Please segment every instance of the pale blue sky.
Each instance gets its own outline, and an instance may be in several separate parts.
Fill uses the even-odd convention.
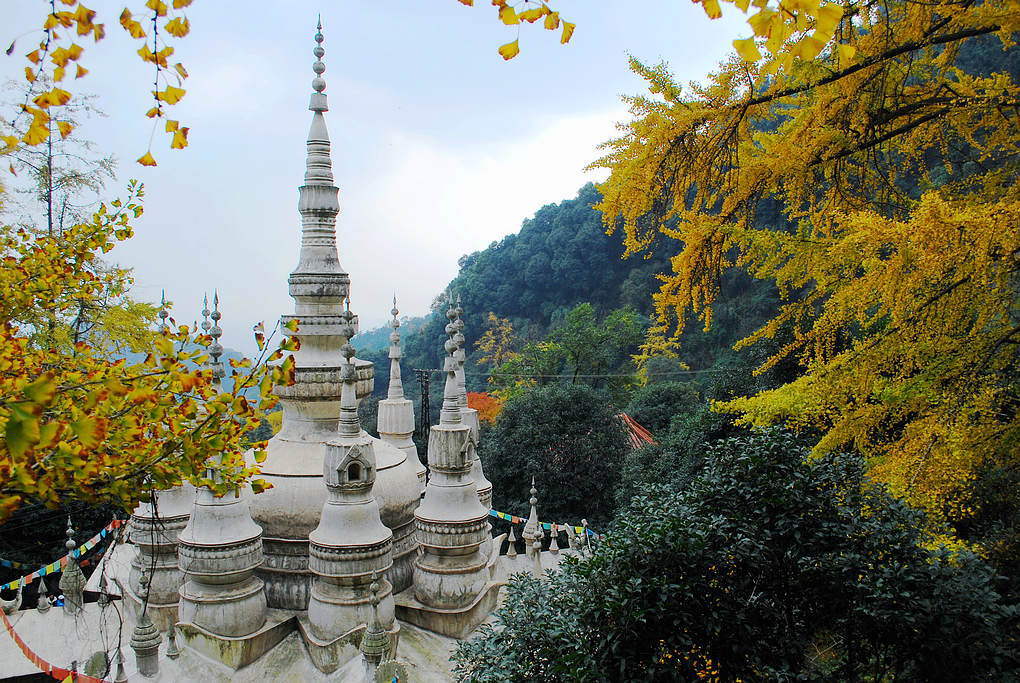
[[[187,95],[170,113],[191,129],[188,149],[170,151],[168,138],[158,132],[152,149],[159,166],[145,169],[133,162],[148,146],[151,68],[133,54],[137,46],[116,23],[124,3],[95,2],[109,36],[97,46],[87,42],[82,62],[91,73],[71,86],[97,95],[109,118],[87,122],[80,131],[120,159],[119,177],[111,196],[133,177],[146,183],[145,215],[136,223],[136,237],[111,253],[115,261],[135,269],[137,298],[157,302],[164,287],[179,322],[192,322],[199,314],[203,291],[219,288],[226,345],[251,352],[251,325],[262,319],[268,325],[293,308],[285,280],[297,262],[300,224],[296,208],[303,171],[316,15],[322,13],[333,169],[341,194],[338,239],[340,261],[352,278],[352,307],[366,330],[385,321],[395,291],[402,314],[420,315],[457,270],[457,258],[517,230],[541,206],[572,197],[583,182],[602,179],[582,168],[598,156],[597,144],[613,136],[613,123],[628,116],[618,96],[642,92],[643,82],[628,70],[627,52],[649,62],[668,61],[681,82],[700,79],[731,50],[731,41],[749,32],[736,12],[712,22],[689,0],[557,0],[552,6],[578,27],[568,46],[538,24],[522,28],[521,55],[507,63],[496,52],[515,32],[499,24],[487,0],[469,8],[454,0],[377,0],[373,2],[196,1],[186,12],[193,28],[172,57],[188,67]],[[5,3],[0,39],[4,44],[40,23],[49,3],[38,0]],[[21,38],[12,57],[0,57],[0,78],[19,77],[35,38]]]

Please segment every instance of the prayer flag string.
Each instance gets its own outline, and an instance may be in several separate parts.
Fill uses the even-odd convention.
[[[540,525],[546,530],[552,530],[554,523],[558,530],[561,529],[566,530],[569,526],[576,534],[584,534],[586,530],[588,535],[598,538],[602,536],[584,526],[570,525],[558,523],[540,522]],[[512,524],[518,524],[527,520],[511,514],[490,509],[489,515],[509,522]]]
[[[37,578],[61,571],[66,565],[68,557],[64,556],[57,561],[51,563],[19,579],[0,585],[0,590],[15,589],[28,584]],[[77,559],[95,547],[113,531],[125,524],[124,520],[114,519],[102,530],[93,537],[70,552],[73,557]]]
[[[0,614],[6,629],[27,659],[42,672],[60,681],[72,680],[81,683],[109,683],[108,679],[93,677],[56,666],[50,663],[31,650],[17,632],[4,612],[0,609]]]

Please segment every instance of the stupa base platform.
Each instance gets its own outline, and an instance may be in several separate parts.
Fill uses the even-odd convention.
[[[360,644],[367,626],[363,624],[332,640],[326,641],[317,638],[311,630],[307,615],[302,615],[297,618],[298,628],[310,658],[317,669],[326,674],[331,674],[355,658],[360,656]],[[395,656],[400,633],[400,625],[395,620],[393,626],[389,631],[390,641],[389,658]]]
[[[487,619],[496,606],[500,588],[505,584],[498,582],[489,582],[472,603],[462,608],[437,608],[422,604],[414,596],[412,591],[408,590],[394,596],[396,615],[398,619],[442,635],[462,640],[472,633],[477,626]]]
[[[178,619],[178,603],[158,604],[150,600],[147,605],[146,612],[153,623],[161,633],[167,632]],[[124,602],[129,606],[136,619],[140,616],[142,607],[142,599],[133,593],[129,587],[123,591]]]
[[[183,637],[184,645],[208,658],[221,663],[235,671],[252,663],[271,650],[295,629],[295,618],[289,613],[270,609],[266,623],[263,627],[251,634],[244,636],[231,637],[217,635],[193,624],[182,622],[178,624],[178,633]]]

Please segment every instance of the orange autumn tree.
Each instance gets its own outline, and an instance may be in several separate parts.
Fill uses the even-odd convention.
[[[186,480],[225,492],[249,482],[256,491],[264,487],[255,465],[244,458],[249,448],[246,436],[277,401],[270,393],[273,383],[289,383],[293,374],[293,356],[274,366],[246,361],[238,362],[231,391],[220,392],[204,364],[210,337],[170,325],[154,335],[136,335],[136,350],[147,353],[141,362],[129,363],[111,352],[102,336],[89,335],[70,346],[50,344],[53,334],[36,334],[40,319],[73,326],[70,316],[85,302],[95,301],[112,287],[122,287],[123,270],[108,268],[99,257],[132,235],[131,220],[141,215],[140,187],[132,184],[129,199],[100,206],[91,223],[80,223],[57,235],[34,235],[24,230],[0,225],[0,289],[6,293],[0,303],[0,498],[0,524],[23,503],[36,500],[54,506],[63,501],[110,502],[129,509],[152,490],[165,489]],[[279,360],[297,345],[293,339],[259,361]],[[208,479],[207,460],[222,453],[223,461],[214,480]],[[253,459],[259,463],[266,455],[257,447]]]
[[[632,60],[632,69],[648,81],[650,95],[628,98],[634,118],[594,165],[611,170],[600,206],[608,232],[622,231],[628,256],[675,244],[672,266],[654,297],[658,320],[650,347],[673,347],[692,317],[709,326],[723,270],[738,267],[778,285],[784,301],[776,318],[736,346],[776,339],[778,348],[758,372],[792,355],[801,362],[801,377],[779,388],[716,405],[750,426],[779,423],[820,434],[815,453],[855,448],[894,492],[942,519],[966,516],[957,499],[983,466],[1017,467],[1020,450],[1020,304],[1020,167],[1020,93],[1002,50],[1013,46],[1020,29],[1020,2],[1014,0],[846,3],[835,19],[814,8],[785,28],[763,26],[705,83],[682,88],[663,65],[651,67]],[[806,39],[831,28],[832,39],[821,44]],[[765,204],[780,205],[781,217],[762,216]],[[975,67],[991,59],[1001,66],[990,71]]]
[[[495,423],[503,407],[503,401],[497,397],[493,396],[486,392],[467,392],[468,407],[478,411],[479,420],[491,425]]]

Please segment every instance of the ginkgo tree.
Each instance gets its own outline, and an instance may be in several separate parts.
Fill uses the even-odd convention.
[[[72,99],[72,92],[63,87],[73,71],[73,79],[77,80],[88,74],[84,58],[87,44],[101,41],[106,36],[106,24],[98,19],[96,12],[77,0],[49,0],[48,12],[44,14],[38,34],[39,42],[26,54],[25,79],[32,87],[21,106],[21,115],[29,122],[21,136],[5,135],[1,140],[0,154],[9,153],[20,145],[36,146],[46,141],[55,127],[62,137],[67,137],[74,123],[62,115],[62,108]],[[188,35],[191,26],[183,11],[193,0],[147,0],[144,11],[136,13],[125,7],[118,18],[119,24],[139,45],[137,55],[153,68],[153,106],[144,114],[153,120],[153,134],[160,123],[169,137],[172,150],[186,147],[189,128],[169,117],[166,107],[177,103],[187,92],[182,86],[188,73],[182,62],[171,62],[175,49],[173,42]],[[145,166],[157,165],[150,148],[136,161]],[[8,57],[18,48],[19,39],[14,39],[6,50]],[[35,41],[34,34],[25,41]]]
[[[594,166],[610,169],[601,204],[607,231],[622,231],[628,256],[675,243],[672,267],[654,297],[658,320],[648,344],[659,349],[675,344],[693,318],[709,327],[722,273],[735,266],[778,285],[784,300],[778,315],[737,347],[780,336],[788,341],[758,369],[764,371],[791,355],[802,363],[800,378],[778,388],[715,406],[738,414],[743,424],[783,423],[818,435],[816,454],[851,447],[866,457],[873,475],[938,519],[959,519],[973,512],[960,504],[962,493],[984,466],[1016,467],[1020,446],[1020,304],[1020,189],[1020,94],[1012,49],[1020,29],[1018,0],[846,2],[839,13],[812,2],[781,3],[778,18],[762,5],[751,40],[703,83],[681,88],[664,65],[630,64],[649,84],[650,95],[627,98],[633,117]],[[976,51],[999,58],[997,69],[962,68]],[[760,210],[778,203],[783,209],[778,219]]]
[[[115,503],[129,509],[150,491],[168,488],[187,480],[224,493],[249,483],[256,492],[266,486],[256,475],[265,454],[258,443],[250,460],[247,434],[260,424],[264,411],[276,405],[272,384],[287,384],[293,380],[294,358],[284,354],[298,347],[294,336],[270,353],[265,339],[258,340],[264,354],[256,361],[237,361],[231,391],[221,391],[205,364],[210,337],[171,322],[154,335],[144,358],[135,364],[111,356],[101,344],[80,340],[67,350],[36,343],[31,312],[43,310],[60,317],[78,302],[96,300],[113,284],[101,256],[132,235],[131,221],[142,214],[140,185],[131,184],[128,198],[101,205],[90,223],[78,223],[59,235],[37,234],[7,226],[0,230],[0,287],[6,294],[0,302],[0,499],[0,523],[24,502],[41,501],[53,506],[68,500]],[[214,455],[221,459],[213,477],[207,465]]]

